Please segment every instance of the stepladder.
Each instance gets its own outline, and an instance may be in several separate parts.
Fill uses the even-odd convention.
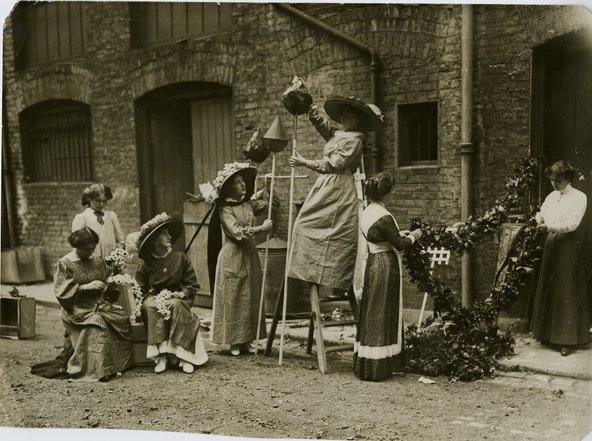
[[[429,247],[426,251],[430,256],[430,274],[432,274],[436,264],[441,265],[448,265],[450,260],[451,252],[443,247],[439,248],[433,248]],[[420,313],[418,320],[418,329],[422,327],[423,319],[423,315],[424,315],[428,297],[428,293],[424,291],[424,295],[421,308]]]
[[[310,284],[309,291],[311,310],[309,318],[309,327],[307,343],[307,353],[312,354],[313,340],[316,345],[316,350],[319,369],[323,374],[328,373],[326,353],[342,350],[353,349],[353,345],[339,345],[326,347],[323,333],[323,329],[327,327],[352,325],[357,324],[358,316],[358,306],[352,286],[340,296],[334,296],[327,298],[319,296],[318,284]],[[321,304],[331,302],[341,302],[348,301],[352,312],[353,320],[323,320],[323,316],[321,312]],[[284,289],[283,291],[283,283],[278,294],[274,314],[268,336],[265,355],[270,357],[278,323],[281,319],[281,314]]]

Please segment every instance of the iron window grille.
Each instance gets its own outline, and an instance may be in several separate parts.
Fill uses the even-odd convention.
[[[93,181],[93,164],[91,140],[91,122],[90,107],[82,103],[64,100],[52,100],[34,106],[21,113],[21,128],[23,147],[23,158],[25,170],[25,181],[32,182]]]
[[[421,103],[407,104],[398,106],[398,134],[399,166],[422,165],[426,165],[437,164],[438,158],[438,113],[437,102],[425,102]]]

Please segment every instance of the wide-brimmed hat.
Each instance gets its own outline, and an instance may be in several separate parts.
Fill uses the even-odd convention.
[[[227,196],[226,184],[230,182],[231,178],[238,174],[242,175],[247,187],[246,194],[244,200],[250,199],[253,194],[255,181],[257,173],[257,169],[246,162],[234,162],[225,164],[222,170],[218,171],[218,176],[213,180],[213,185],[218,194],[219,197],[223,199]]]
[[[174,243],[179,237],[183,231],[184,226],[182,221],[178,217],[169,215],[165,212],[164,212],[157,215],[147,222],[142,225],[140,229],[137,241],[138,256],[143,259],[146,257],[149,251],[147,246],[150,239],[156,236],[156,234],[164,228],[167,228],[171,237],[171,242]]]
[[[364,120],[361,123],[359,129],[365,131],[371,131],[379,129],[382,125],[384,121],[384,117],[380,109],[373,104],[368,104],[357,98],[352,96],[346,97],[331,97],[326,100],[324,106],[326,113],[334,120],[340,123],[342,122],[342,116],[341,111],[343,106],[347,106],[355,109],[365,116]]]

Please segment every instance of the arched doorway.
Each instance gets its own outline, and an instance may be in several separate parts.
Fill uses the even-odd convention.
[[[137,99],[135,104],[141,221],[145,222],[155,215],[164,211],[179,214],[186,224],[185,241],[177,240],[175,249],[183,250],[209,208],[209,204],[199,202],[186,193],[199,195],[199,184],[213,180],[224,163],[232,161],[235,155],[231,88],[217,84],[200,82],[183,82],[159,88]],[[207,222],[188,252],[201,286],[196,304],[208,307],[211,303],[208,268],[207,247],[208,227]]]

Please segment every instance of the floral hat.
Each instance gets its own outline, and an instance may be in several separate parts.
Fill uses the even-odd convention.
[[[384,117],[380,109],[375,104],[368,104],[351,95],[347,97],[332,97],[327,99],[324,105],[326,113],[334,120],[341,123],[341,110],[343,106],[349,106],[362,112],[366,116],[365,120],[361,123],[360,129],[367,131],[373,131],[382,127],[384,121]]]
[[[250,199],[254,190],[255,179],[257,174],[257,169],[247,162],[234,162],[232,163],[226,163],[222,170],[218,171],[217,177],[213,180],[213,187],[217,194],[217,197],[225,198],[227,196],[228,188],[227,184],[233,176],[239,173],[243,176],[247,187],[247,191],[244,200]]]
[[[174,243],[179,237],[183,231],[184,226],[181,220],[177,217],[169,215],[165,212],[162,212],[154,217],[150,220],[142,225],[140,229],[137,241],[138,256],[143,259],[146,257],[149,251],[146,245],[149,243],[149,239],[155,237],[158,231],[165,227],[167,228],[171,236],[171,242]]]

